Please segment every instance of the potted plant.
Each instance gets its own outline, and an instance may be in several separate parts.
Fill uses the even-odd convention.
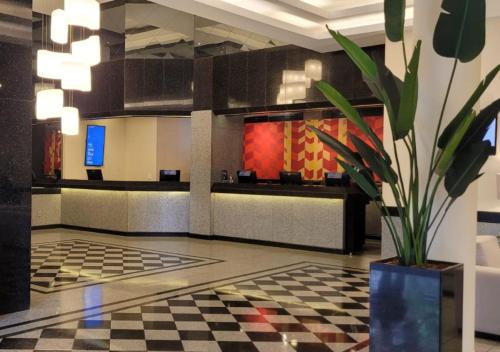
[[[387,351],[461,351],[462,347],[460,334],[461,324],[463,269],[461,264],[429,261],[428,254],[444,218],[455,201],[466,192],[468,186],[481,176],[480,171],[490,154],[491,142],[483,140],[488,128],[500,110],[500,98],[479,112],[473,109],[500,69],[500,64],[486,76],[450,123],[444,128],[443,118],[458,62],[469,62],[481,54],[485,41],[485,0],[443,0],[441,13],[434,34],[433,46],[437,54],[454,59],[454,65],[441,111],[436,113],[437,125],[427,174],[421,174],[417,154],[415,118],[418,101],[418,75],[421,41],[417,42],[410,59],[406,59],[404,34],[405,0],[384,0],[386,35],[392,42],[401,42],[405,67],[404,81],[399,79],[384,64],[372,59],[356,44],[338,32],[329,29],[332,36],[361,71],[367,84],[375,96],[385,105],[395,147],[392,159],[382,142],[357,111],[340,92],[326,82],[318,82],[317,86],[327,99],[365,134],[369,144],[351,133],[350,137],[356,150],[352,150],[344,144],[318,129],[310,127],[322,142],[336,151],[339,164],[379,207],[392,238],[396,252],[396,257],[372,263],[370,267],[370,352]],[[398,232],[383,196],[376,185],[374,175],[388,185],[394,197],[401,228]],[[410,163],[409,178],[405,180],[402,174],[399,152],[395,142],[401,143]],[[435,201],[437,190],[444,185],[447,193],[446,199],[438,205]]]

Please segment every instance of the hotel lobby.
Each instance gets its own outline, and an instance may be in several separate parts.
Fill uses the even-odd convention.
[[[500,3],[496,0],[56,0],[0,0],[0,351],[366,352],[500,352],[500,157],[497,148],[500,90],[497,36],[500,32]]]

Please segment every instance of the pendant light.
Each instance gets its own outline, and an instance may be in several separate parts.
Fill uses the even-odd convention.
[[[93,35],[88,38],[84,40],[72,42],[71,45],[71,50],[73,59],[85,64],[92,66],[99,64],[101,61],[101,52],[100,37],[96,35]]]
[[[37,119],[42,120],[46,119],[51,118],[61,117],[64,103],[64,95],[63,90],[59,89],[46,89],[38,92],[36,98],[36,115]]]
[[[306,60],[305,65],[305,73],[306,77],[313,80],[318,81],[322,80],[322,62],[318,60],[309,59],[311,60]]]
[[[51,27],[50,36],[52,41],[59,44],[68,44],[68,33],[69,35],[68,27],[68,23],[65,11],[61,9],[57,9],[52,12],[51,17]]]
[[[80,62],[71,57],[71,59],[63,62],[62,65],[62,81],[61,85],[62,89],[67,90],[76,90],[84,92],[91,92],[91,73],[90,66],[86,64]]]
[[[65,107],[62,109],[61,124],[61,132],[66,135],[79,135],[79,109],[72,107]]]
[[[98,1],[94,0],[64,0],[64,8],[66,12],[67,16],[68,24],[74,26],[78,26],[87,28],[93,30],[100,30],[100,5]]]
[[[46,50],[37,50],[37,75],[42,78],[58,80],[62,79],[62,63],[70,59],[71,55],[66,53],[62,53],[54,52]]]

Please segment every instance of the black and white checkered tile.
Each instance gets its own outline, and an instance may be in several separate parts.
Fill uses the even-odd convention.
[[[78,240],[70,240],[43,244],[32,246],[31,279],[31,286],[33,290],[46,293],[65,289],[85,286],[90,284],[101,283],[119,278],[124,278],[134,274],[171,268],[201,262],[203,259],[186,256],[160,252]]]
[[[4,338],[0,343],[0,351],[77,351],[81,350],[112,351],[268,352],[291,351],[304,352],[329,352],[366,351],[368,336],[368,273],[364,271],[332,266],[307,264],[300,268],[186,295],[155,301],[151,303],[32,331]]]

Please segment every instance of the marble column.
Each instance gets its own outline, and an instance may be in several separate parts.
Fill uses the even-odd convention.
[[[421,175],[427,174],[428,170],[424,167],[429,164],[429,157],[431,152],[434,134],[428,131],[435,131],[440,111],[453,66],[453,59],[444,58],[436,54],[433,48],[433,34],[441,9],[441,1],[437,0],[430,1],[416,1],[414,5],[414,28],[413,32],[414,42],[421,38],[423,43],[421,53],[419,73],[419,102],[416,119],[417,145],[419,152],[421,171]],[[440,260],[463,263],[464,267],[463,343],[463,352],[469,352],[474,351],[475,301],[475,266],[476,246],[475,241],[477,229],[477,184],[472,184],[465,195],[454,204],[439,232],[433,248],[430,253],[430,258]],[[443,126],[446,126],[462,107],[465,102],[477,86],[480,80],[480,61],[479,57],[467,64],[459,63],[452,87],[452,92],[445,113]],[[439,206],[446,195],[444,188],[440,190],[435,204]]]
[[[210,236],[212,232],[211,199],[211,191],[212,179],[211,175],[212,165],[212,125],[214,117],[212,111],[208,110],[202,111],[193,111],[191,118],[191,153],[190,190],[190,233],[196,235]]]
[[[31,122],[33,115],[32,56],[32,0],[2,0],[0,6],[0,87],[0,314],[28,309],[30,302],[30,257],[31,223]]]

